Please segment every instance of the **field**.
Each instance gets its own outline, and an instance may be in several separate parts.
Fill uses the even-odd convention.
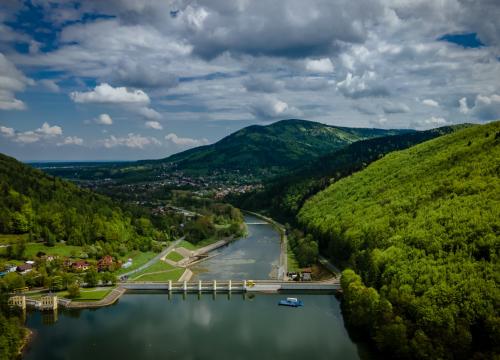
[[[171,251],[166,257],[166,258],[175,262],[177,262],[185,258],[182,255],[175,251]]]
[[[83,251],[82,248],[83,247],[60,244],[56,244],[55,246],[51,247],[46,246],[40,243],[30,243],[26,245],[25,256],[31,258],[35,257],[38,252],[43,252],[48,255],[55,255],[67,257],[79,257]]]
[[[176,281],[181,277],[185,270],[184,268],[175,268],[172,270],[163,272],[146,274],[142,276],[139,278],[135,278],[134,281],[167,281],[169,280]]]
[[[134,270],[141,266],[151,259],[156,255],[156,253],[149,251],[151,252],[142,252],[137,250],[130,253],[129,253],[121,258],[122,262],[124,263],[130,258],[133,260],[132,265],[128,268],[124,269],[124,268],[119,269],[116,273],[116,275],[120,275],[127,272]]]
[[[28,239],[28,234],[0,234],[0,245],[2,244],[6,244],[18,242],[19,240],[23,239],[27,241]]]

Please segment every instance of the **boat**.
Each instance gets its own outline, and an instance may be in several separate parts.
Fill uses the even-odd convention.
[[[289,297],[284,300],[280,300],[278,304],[278,305],[283,306],[299,307],[304,305],[302,301],[295,298],[294,298]]]

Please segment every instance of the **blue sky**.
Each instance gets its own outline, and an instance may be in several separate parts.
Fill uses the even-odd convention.
[[[234,131],[250,124],[267,124],[280,119],[302,118],[340,126],[423,129],[464,122],[482,123],[500,118],[500,24],[500,7],[497,1],[427,0],[375,0],[249,1],[115,0],[101,1],[43,0],[23,1],[5,0],[0,3],[0,151],[23,160],[121,160],[159,158],[192,147],[214,142]]]

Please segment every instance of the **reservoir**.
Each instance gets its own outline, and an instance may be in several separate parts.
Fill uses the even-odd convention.
[[[284,296],[261,294],[254,296],[239,294],[217,294],[214,299],[213,294],[172,294],[169,301],[167,293],[125,294],[116,305],[95,310],[59,311],[57,322],[53,323],[49,315],[35,312],[28,315],[27,326],[36,332],[24,359],[70,359],[74,360],[145,359],[306,359],[358,359],[357,347],[349,338],[343,324],[338,301],[331,295],[295,295],[305,302],[302,308],[278,307],[277,302]]]
[[[93,310],[59,310],[57,316],[39,312],[28,313],[26,325],[35,332],[33,338],[23,359],[85,360],[134,359],[218,359],[347,359],[359,359],[358,348],[350,339],[344,327],[339,301],[332,295],[292,294],[265,294],[221,293],[191,294],[151,292],[127,293],[114,305]],[[196,279],[267,279],[274,276],[280,253],[280,234],[270,225],[255,224],[263,221],[252,216],[244,216],[248,226],[249,235],[217,250],[216,256],[193,267]],[[293,295],[304,301],[304,306],[299,308],[282,307],[277,305],[279,300]]]

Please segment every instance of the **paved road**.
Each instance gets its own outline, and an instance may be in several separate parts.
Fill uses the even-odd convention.
[[[165,249],[153,258],[143,265],[136,269],[120,275],[120,277],[133,275],[134,274],[143,270],[149,267],[159,260],[169,252],[175,248],[185,237],[182,237],[176,240]]]

